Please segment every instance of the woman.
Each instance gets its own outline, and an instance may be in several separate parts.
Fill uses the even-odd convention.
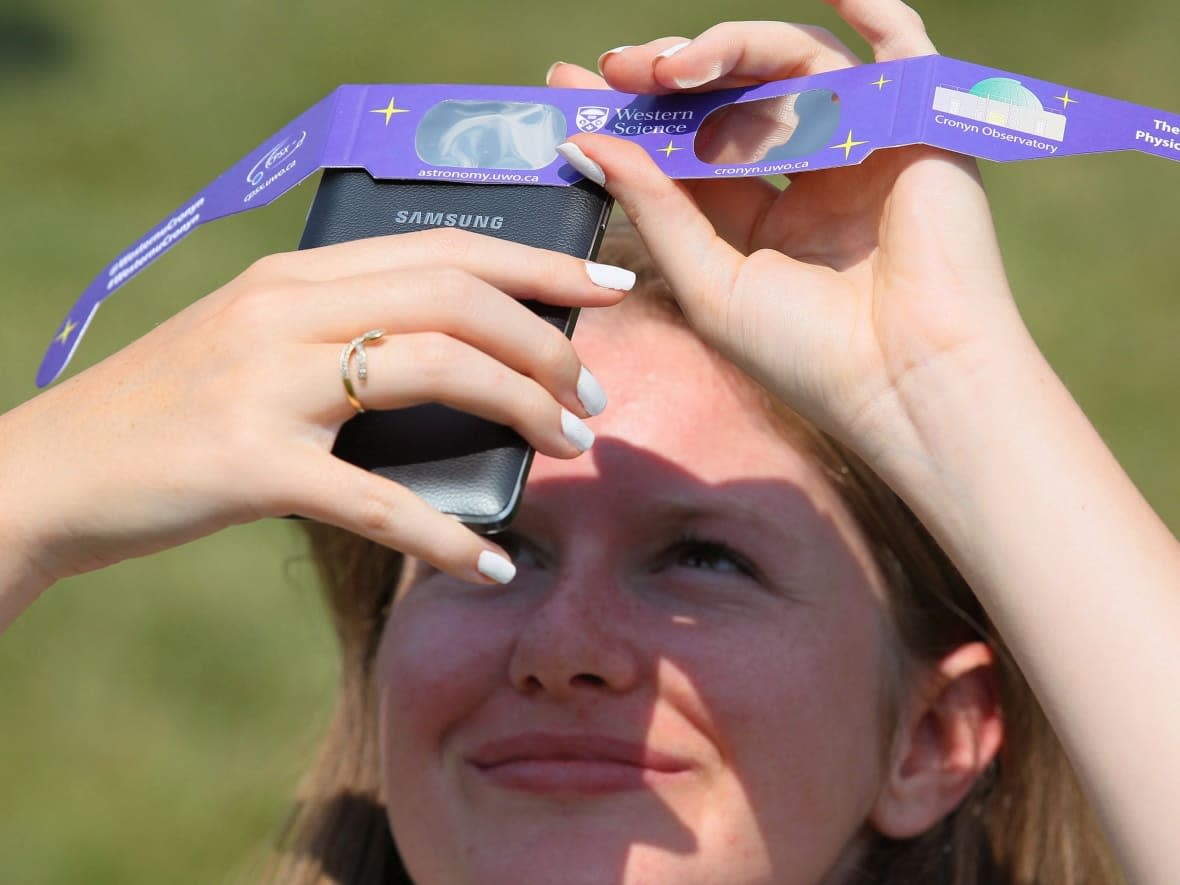
[[[908,511],[858,459],[783,407],[692,335],[629,227],[614,226],[601,256],[640,272],[637,287],[621,306],[583,312],[576,338],[612,395],[592,451],[572,461],[538,457],[520,513],[508,533],[497,537],[520,569],[504,592],[477,590],[364,541],[323,525],[310,532],[345,655],[340,705],[274,874],[277,882],[404,881],[389,825],[415,881],[708,882],[1109,882],[1118,880],[1067,763],[1021,676],[965,583]]]
[[[393,875],[389,830],[417,881],[1064,881],[1109,880],[1083,821],[1062,818],[1071,786],[1005,655],[954,573],[861,462],[907,503],[971,587],[1049,714],[1129,878],[1164,883],[1180,861],[1169,832],[1180,803],[1180,775],[1160,757],[1180,743],[1180,714],[1162,705],[1180,668],[1180,554],[1175,540],[1140,498],[1031,343],[1012,302],[972,164],[925,148],[885,153],[856,169],[799,176],[783,194],[759,181],[672,185],[637,151],[604,137],[580,136],[562,154],[622,204],[686,320],[682,327],[653,296],[585,317],[575,350],[503,293],[589,307],[616,302],[621,273],[449,231],[270,258],[112,358],[5,416],[1,521],[12,554],[0,566],[4,623],[58,578],[263,516],[297,512],[414,556],[401,576],[398,557],[337,537],[317,538],[353,678],[346,686],[336,733],[356,732],[347,753],[330,745],[305,800],[306,827],[292,857],[344,882]],[[397,331],[369,347],[368,408],[439,399],[515,425],[539,450],[520,520],[504,547],[475,536],[398,489],[326,456],[339,424],[353,413],[334,372],[343,342],[375,326]],[[724,24],[689,42],[673,38],[609,52],[600,63],[611,87],[637,92],[716,87],[795,75],[855,63],[831,36],[791,25]],[[849,0],[834,4],[882,60],[933,51],[916,16],[894,0]],[[54,424],[64,416],[99,433],[83,453]],[[557,64],[552,86],[601,85],[597,74]],[[584,359],[613,398],[593,437],[583,421],[604,404]],[[1046,782],[1020,797],[1012,781],[1037,775]],[[377,797],[386,804],[388,825],[371,826]],[[44,460],[72,468],[43,476]]]

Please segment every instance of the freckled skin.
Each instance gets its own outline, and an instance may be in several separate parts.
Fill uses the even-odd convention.
[[[568,461],[537,457],[513,535],[519,576],[505,588],[476,587],[424,569],[399,595],[379,653],[383,777],[395,835],[411,873],[419,883],[625,882],[632,883],[811,883],[837,880],[856,853],[882,773],[882,588],[862,538],[818,473],[772,429],[749,390],[732,382],[691,335],[630,308],[585,312],[574,343],[611,398],[606,412],[591,421],[599,440],[590,454]],[[521,781],[480,769],[472,760],[488,742],[526,733],[605,736],[668,754],[681,766],[674,772],[638,773],[639,784],[617,789],[575,765],[521,766]]]

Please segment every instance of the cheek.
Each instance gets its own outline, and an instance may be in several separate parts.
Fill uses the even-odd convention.
[[[383,784],[393,807],[415,807],[415,801],[427,801],[448,734],[488,698],[507,673],[507,644],[486,611],[413,593],[395,606],[382,638],[378,654],[379,725]]]
[[[664,664],[663,681],[670,691],[694,694],[706,726],[727,764],[735,799],[745,810],[716,823],[720,829],[744,820],[747,829],[763,834],[765,847],[775,863],[800,864],[803,855],[821,865],[832,861],[862,827],[881,783],[885,714],[881,675],[886,652],[879,621],[871,610],[837,607],[796,615],[776,628],[765,623],[736,642],[718,636],[707,656],[703,637]]]

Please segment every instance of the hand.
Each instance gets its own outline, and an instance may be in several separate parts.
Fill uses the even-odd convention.
[[[920,446],[927,430],[919,425],[925,391],[955,373],[976,371],[994,354],[995,342],[1026,338],[1008,289],[985,198],[972,160],[922,147],[883,151],[856,167],[798,174],[784,191],[758,179],[672,183],[641,148],[606,136],[578,136],[573,140],[605,173],[606,185],[632,219],[691,322],[702,336],[798,411],[869,457],[882,445]],[[760,22],[718,24],[670,55],[668,51],[685,40],[672,37],[606,54],[600,63],[605,80],[573,65],[556,65],[549,76],[551,86],[611,88],[641,93],[722,88],[810,74],[855,65],[855,56],[826,31],[794,25]],[[934,52],[917,14],[896,0],[829,0],[871,45],[879,61]],[[730,133],[710,132],[711,144],[741,140],[731,129],[768,124],[733,114],[723,125]]]
[[[26,558],[46,584],[62,577],[175,545],[228,525],[292,513],[340,526],[428,561],[445,572],[470,580],[488,581],[476,568],[482,551],[500,551],[396,484],[329,455],[340,425],[355,414],[343,391],[338,360],[345,342],[370,329],[385,328],[390,334],[368,345],[369,379],[357,390],[366,407],[387,410],[435,400],[514,427],[538,450],[556,457],[575,457],[587,443],[579,418],[603,405],[567,338],[514,299],[519,297],[578,307],[617,302],[622,292],[593,283],[588,271],[602,268],[566,256],[453,229],[354,242],[267,258],[115,355],[0,418],[0,486],[7,555]],[[624,289],[628,273],[604,281]]]

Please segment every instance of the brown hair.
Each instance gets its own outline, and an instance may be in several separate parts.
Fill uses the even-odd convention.
[[[766,394],[765,407],[791,442],[810,454],[851,512],[870,544],[888,589],[890,613],[904,666],[933,661],[965,642],[984,639],[996,653],[999,703],[1006,737],[998,758],[957,809],[921,837],[899,841],[878,837],[860,866],[862,883],[964,885],[1101,885],[1123,881],[1064,752],[1023,677],[969,587],[908,507],[854,454]],[[379,777],[373,664],[386,611],[401,574],[400,555],[329,527],[309,524],[308,534],[342,650],[342,675],[337,707],[319,756],[306,779],[272,865],[271,879],[286,883],[346,883],[350,885],[408,882],[390,832]],[[640,280],[632,297],[676,323],[684,323],[638,238],[626,224],[613,223],[602,248],[602,259],[636,270]]]

